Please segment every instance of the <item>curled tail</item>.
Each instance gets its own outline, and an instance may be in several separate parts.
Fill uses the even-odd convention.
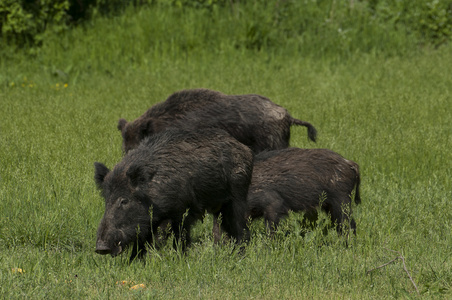
[[[308,122],[299,120],[294,118],[292,118],[291,121],[291,125],[296,125],[303,126],[307,127],[308,131],[308,136],[311,141],[316,142],[317,132],[317,131],[313,125]]]
[[[359,168],[357,164],[351,168],[355,171],[356,176],[355,193],[355,195],[354,200],[356,204],[357,204],[361,203],[360,190],[359,192],[360,186],[360,177]]]

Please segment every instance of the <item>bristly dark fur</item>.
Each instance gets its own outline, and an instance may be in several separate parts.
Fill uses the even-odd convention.
[[[253,94],[241,95],[226,95],[219,92],[206,89],[195,89],[191,90],[183,90],[170,95],[166,100],[151,107],[141,116],[131,123],[122,118],[118,122],[118,128],[121,132],[123,137],[123,148],[125,152],[137,147],[141,140],[146,137],[171,127],[193,130],[201,128],[219,128],[226,131],[241,142],[250,147],[255,154],[265,150],[272,150],[285,148],[289,146],[290,134],[290,129],[292,125],[304,126],[308,128],[308,136],[312,141],[316,141],[316,130],[312,124],[293,118],[286,109],[274,103],[265,97]]]
[[[95,177],[97,185],[102,189],[106,204],[105,213],[98,228],[96,250],[100,254],[119,255],[128,245],[134,245],[131,259],[144,254],[146,242],[152,244],[152,236],[156,236],[159,225],[170,223],[172,230],[184,247],[190,243],[190,227],[197,220],[201,219],[206,211],[216,218],[221,214],[223,218],[222,229],[238,242],[248,239],[248,230],[246,226],[245,212],[247,207],[246,197],[251,179],[253,154],[250,149],[220,129],[205,129],[189,132],[180,130],[170,129],[145,139],[137,148],[127,153],[122,160],[112,170],[105,174],[106,167],[99,163],[95,164]]]
[[[320,208],[331,215],[332,220],[337,226],[337,230],[341,233],[342,223],[350,221],[350,228],[355,232],[356,224],[353,219],[349,219],[349,215],[343,211],[344,207],[351,213],[351,195],[355,189],[355,203],[361,203],[359,189],[360,181],[359,166],[354,162],[346,159],[331,150],[323,149],[310,149],[289,148],[280,150],[262,152],[255,156],[252,180],[248,194],[249,217],[254,218],[264,217],[270,230],[274,229],[282,218],[288,215],[289,210],[296,212],[302,211],[309,215],[314,215],[320,204],[320,198],[323,192],[327,197]]]

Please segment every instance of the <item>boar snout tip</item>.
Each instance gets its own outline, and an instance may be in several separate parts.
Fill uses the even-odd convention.
[[[102,255],[106,255],[112,252],[111,251],[110,249],[97,249],[94,251],[98,254]]]
[[[104,242],[100,241],[98,241],[96,245],[96,249],[95,252],[102,255],[110,254],[112,251]]]

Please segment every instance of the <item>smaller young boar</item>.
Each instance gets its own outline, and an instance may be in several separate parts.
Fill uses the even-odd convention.
[[[133,245],[131,259],[144,254],[146,243],[151,244],[159,226],[170,224],[176,238],[182,242],[183,250],[190,242],[190,227],[197,220],[201,219],[206,211],[216,217],[223,216],[222,229],[238,242],[248,239],[248,230],[244,213],[247,207],[246,197],[251,179],[253,158],[253,152],[221,129],[207,129],[191,132],[171,129],[145,139],[135,150],[128,152],[120,162],[111,171],[101,163],[95,163],[95,181],[105,199],[105,212],[97,231],[96,253],[109,254],[114,257],[122,252],[128,245]]]
[[[274,103],[267,98],[256,94],[238,95],[226,95],[219,92],[206,89],[195,89],[191,90],[182,90],[171,95],[163,102],[158,103],[151,107],[141,116],[134,121],[128,122],[124,119],[118,120],[118,129],[122,132],[124,152],[126,152],[137,147],[141,140],[146,137],[171,127],[187,130],[195,130],[201,128],[219,128],[224,130],[241,142],[248,146],[256,153],[266,150],[272,150],[285,148],[289,146],[290,134],[290,129],[292,125],[304,126],[308,128],[308,136],[314,142],[316,138],[316,129],[310,123],[293,118],[286,109]]]
[[[252,180],[248,194],[248,203],[249,209],[248,216],[252,219],[264,217],[268,230],[273,233],[281,218],[288,215],[289,210],[296,212],[303,211],[308,219],[312,221],[316,219],[321,195],[325,192],[326,198],[322,204],[321,209],[329,214],[339,233],[341,232],[343,222],[350,222],[350,227],[356,234],[356,224],[354,220],[349,218],[348,214],[343,212],[345,208],[351,214],[351,194],[355,188],[355,203],[360,203],[359,185],[360,181],[359,166],[354,162],[346,159],[331,150],[323,149],[310,149],[288,148],[286,149],[263,152],[255,156]]]

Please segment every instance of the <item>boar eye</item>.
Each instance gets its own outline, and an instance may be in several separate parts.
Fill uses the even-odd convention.
[[[119,202],[119,203],[120,206],[124,206],[128,204],[129,200],[124,198],[121,198]]]

